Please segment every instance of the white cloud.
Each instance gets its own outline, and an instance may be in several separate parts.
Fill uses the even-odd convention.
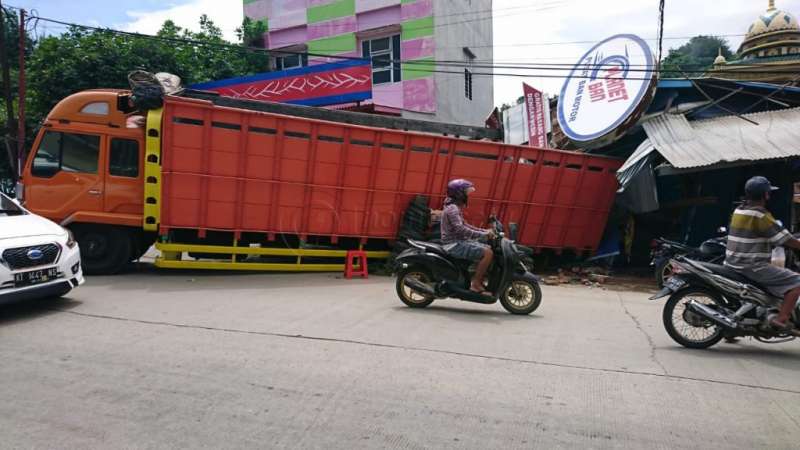
[[[495,64],[506,62],[533,64],[572,64],[591,47],[591,43],[564,45],[539,45],[525,46],[520,44],[586,41],[595,42],[615,34],[634,33],[648,40],[657,36],[658,0],[566,0],[562,1],[542,0],[509,0],[495,3],[494,39],[495,49]],[[767,8],[768,0],[729,0],[721,1],[699,0],[671,0],[666,3],[664,36],[669,37],[688,37],[702,34],[711,35],[744,35],[751,23]],[[564,78],[515,78],[497,76],[495,80],[495,103],[513,102],[522,93],[522,81],[553,94],[558,94]],[[777,7],[800,16],[800,0],[777,0]],[[669,39],[664,41],[664,53],[685,43],[687,39]],[[735,52],[743,36],[729,36],[728,41]],[[535,70],[536,73],[564,76],[566,72]],[[530,11],[523,10],[503,12],[505,8],[517,8],[530,4]],[[496,72],[511,73],[531,73],[531,71],[518,71],[497,68]],[[651,47],[656,50],[657,42],[649,40]],[[546,9],[541,8],[547,5],[553,6]]]
[[[171,20],[181,27],[197,31],[199,27],[199,19],[202,14],[206,14],[223,32],[225,38],[231,41],[236,41],[236,28],[240,27],[243,19],[243,8],[241,1],[192,0],[183,4],[177,5],[171,5],[163,9],[151,11],[131,11],[125,12],[131,20],[124,24],[118,26],[124,30],[148,34],[155,34],[161,27],[166,20]]]

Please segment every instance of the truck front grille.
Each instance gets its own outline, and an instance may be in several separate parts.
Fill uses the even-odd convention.
[[[10,269],[16,270],[46,265],[53,264],[57,259],[61,250],[56,244],[45,244],[34,246],[8,249],[3,252],[2,257]],[[36,256],[40,254],[40,258]]]

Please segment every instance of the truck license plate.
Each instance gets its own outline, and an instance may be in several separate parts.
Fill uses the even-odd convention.
[[[56,279],[58,276],[58,268],[51,268],[45,269],[14,274],[14,279],[15,287],[24,287],[47,282]]]

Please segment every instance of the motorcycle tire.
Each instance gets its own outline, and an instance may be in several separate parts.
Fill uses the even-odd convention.
[[[669,278],[669,276],[672,272],[670,259],[666,259],[656,264],[654,273],[658,288],[663,289],[665,283]]]
[[[424,308],[430,305],[436,299],[433,297],[417,293],[413,291],[404,284],[404,279],[409,276],[416,276],[420,280],[424,282],[430,282],[434,279],[427,270],[417,267],[408,267],[398,272],[396,280],[396,292],[401,301],[407,306],[411,308]],[[420,297],[420,299],[415,299],[414,294]]]
[[[690,287],[673,294],[666,303],[663,310],[662,317],[664,326],[667,332],[672,339],[679,344],[687,348],[696,349],[706,349],[716,344],[723,339],[725,333],[723,329],[716,325],[710,325],[716,328],[714,333],[704,340],[689,340],[676,329],[673,321],[673,317],[675,309],[686,297],[694,296],[702,296],[711,299],[719,299],[718,295],[706,289]],[[684,321],[686,316],[681,313]]]
[[[501,305],[511,314],[520,315],[527,315],[532,313],[540,306],[542,298],[542,294],[540,286],[536,282],[521,276],[515,276],[505,291],[501,293],[500,298]],[[518,298],[519,292],[523,292],[524,299]]]

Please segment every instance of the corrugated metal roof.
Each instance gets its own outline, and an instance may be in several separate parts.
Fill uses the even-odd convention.
[[[735,116],[718,117],[712,119],[689,122],[685,116],[665,114],[650,119],[642,123],[646,133],[658,152],[675,168],[693,168],[728,162],[766,160],[800,156],[800,108],[749,114],[744,116],[758,123],[758,126]]]

